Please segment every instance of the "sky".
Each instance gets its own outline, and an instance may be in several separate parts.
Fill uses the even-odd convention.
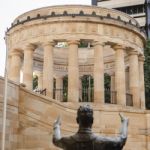
[[[6,53],[6,49],[5,42],[4,38],[6,29],[10,27],[11,24],[15,18],[23,13],[31,10],[34,9],[42,7],[55,5],[72,4],[82,4],[89,5],[91,4],[91,0],[4,0],[1,2],[0,9],[0,45],[0,76],[4,76],[5,61]]]

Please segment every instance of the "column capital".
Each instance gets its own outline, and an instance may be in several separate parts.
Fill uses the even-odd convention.
[[[29,43],[31,44],[27,44],[26,47],[27,50],[31,50],[34,51],[37,47],[37,45],[33,44]]]
[[[65,77],[63,76],[57,75],[53,77],[56,79],[63,79]]]
[[[129,57],[131,55],[139,55],[139,54],[136,50],[132,49],[131,51],[131,48],[129,52],[128,50]]]
[[[93,44],[93,46],[102,45],[100,46],[105,46],[105,43],[104,42],[96,41],[95,41],[91,44]]]
[[[121,49],[125,50],[126,49],[125,46],[124,46],[120,44],[119,44],[115,43],[117,44],[112,44],[110,45],[112,49],[113,48],[115,51]]]
[[[144,62],[145,60],[145,59],[144,55],[139,55],[138,59],[139,57],[139,61]]]
[[[13,49],[10,54],[10,56],[17,55],[21,57],[23,56],[23,51],[22,53],[21,49]]]
[[[42,43],[43,47],[48,46],[54,46],[56,43],[53,41],[47,41]]]
[[[68,45],[75,44],[75,45],[79,45],[80,44],[79,40],[68,40]]]

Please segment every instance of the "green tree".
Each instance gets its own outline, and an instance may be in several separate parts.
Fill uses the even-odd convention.
[[[87,48],[88,47],[88,43],[86,42],[81,41],[79,45],[79,48]]]
[[[65,76],[63,79],[63,102],[67,102],[68,92],[68,76]]]
[[[146,105],[147,109],[150,109],[150,38],[147,42],[144,53],[145,53],[145,59],[144,68],[145,82],[145,89],[146,101]]]
[[[105,73],[104,76],[104,85],[105,89],[106,89],[110,90],[110,86],[111,78],[109,74]]]
[[[111,88],[110,86],[111,82],[111,78],[109,74],[105,73],[104,76],[104,81],[105,95],[105,102],[107,103],[111,103],[111,90],[110,92]]]
[[[94,99],[93,94],[93,90],[94,82],[92,76],[88,75],[84,75],[81,80],[82,80],[82,101],[86,102],[93,101],[93,97]]]
[[[37,88],[38,84],[38,76],[37,75],[33,75],[33,90]]]

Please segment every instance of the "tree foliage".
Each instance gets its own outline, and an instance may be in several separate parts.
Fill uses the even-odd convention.
[[[77,47],[82,48],[87,48],[88,47],[88,43],[84,42],[80,42],[79,46]]]
[[[104,76],[104,84],[105,90],[110,90],[111,80],[111,78],[109,74],[105,73]]]
[[[105,96],[105,103],[111,103],[111,92],[110,94],[111,90],[111,86],[110,88],[111,84],[111,76],[109,74],[105,73],[104,76],[104,82]]]
[[[146,105],[147,109],[150,109],[150,38],[147,42],[144,53],[145,53],[145,59],[144,68],[145,82],[145,89],[146,101]]]
[[[38,84],[38,76],[37,75],[33,75],[33,90],[37,88]]]

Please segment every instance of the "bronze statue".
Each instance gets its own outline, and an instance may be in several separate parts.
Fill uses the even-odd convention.
[[[60,127],[61,123],[60,121],[60,117],[58,117],[54,124],[53,142],[56,146],[61,148],[65,150],[122,150],[124,145],[125,145],[127,137],[128,122],[128,118],[127,118],[120,114],[121,122],[122,123],[120,135],[116,137],[107,137],[95,135],[91,130],[93,122],[93,111],[89,105],[83,105],[85,106],[80,106],[77,112],[77,118],[76,118],[78,125],[79,123],[79,128],[78,132],[74,135],[67,137],[61,137]]]

